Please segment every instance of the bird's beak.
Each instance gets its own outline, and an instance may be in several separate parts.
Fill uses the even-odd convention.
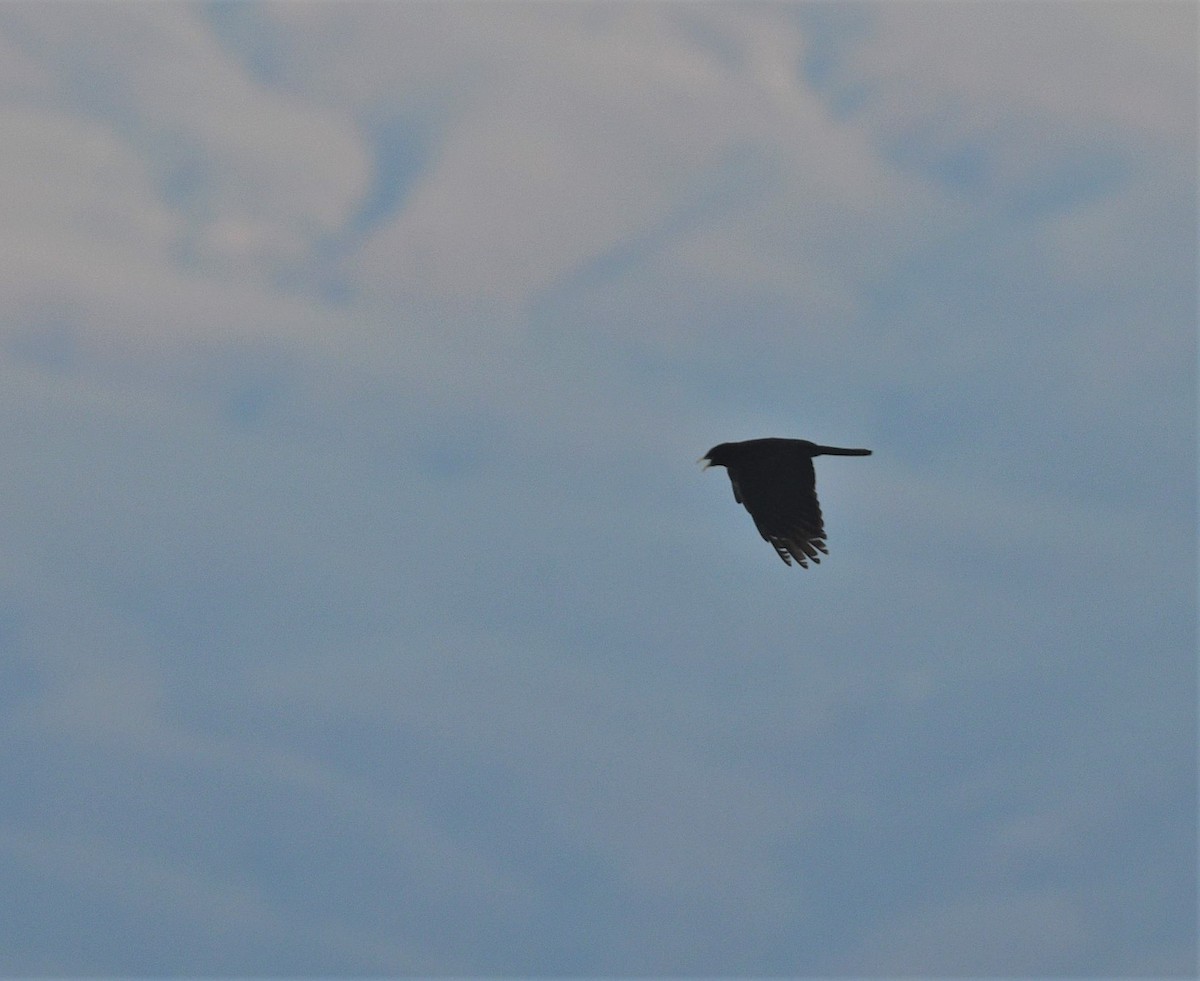
[[[702,464],[701,469],[706,470],[712,466],[711,462],[707,456],[703,456],[697,460],[697,463]]]

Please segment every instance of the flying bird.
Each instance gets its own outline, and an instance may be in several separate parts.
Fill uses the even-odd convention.
[[[820,455],[868,456],[871,450],[821,446],[805,440],[778,438],[765,438],[716,445],[701,460],[705,468],[724,465],[732,484],[735,500],[747,509],[763,539],[770,543],[784,562],[790,566],[793,558],[805,569],[809,560],[819,564],[819,552],[828,555],[822,516],[816,493],[813,457]]]

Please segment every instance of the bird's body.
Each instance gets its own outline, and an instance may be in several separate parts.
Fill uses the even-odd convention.
[[[777,438],[718,444],[702,458],[706,466],[725,466],[732,484],[735,500],[746,507],[763,539],[771,544],[785,564],[791,565],[794,558],[805,569],[809,560],[819,564],[819,553],[827,554],[822,514],[816,494],[813,457],[820,455],[866,456],[871,450],[823,446],[804,440]]]

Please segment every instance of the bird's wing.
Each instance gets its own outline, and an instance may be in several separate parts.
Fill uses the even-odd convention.
[[[790,566],[792,557],[804,568],[808,568],[808,560],[819,563],[819,553],[827,553],[822,515],[815,491],[815,474],[811,457],[780,452],[758,461],[741,462],[731,474],[735,495],[751,515],[761,536],[773,546],[783,561]]]

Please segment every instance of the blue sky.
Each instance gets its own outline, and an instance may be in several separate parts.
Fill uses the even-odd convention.
[[[1196,974],[1196,7],[1188,3],[970,4],[6,4],[0,7],[0,399],[0,870],[0,973],[8,975],[371,975],[1192,976]],[[714,443],[769,434],[874,449],[871,458],[817,461],[831,556],[813,570],[785,569],[735,502],[724,474],[694,463]]]

